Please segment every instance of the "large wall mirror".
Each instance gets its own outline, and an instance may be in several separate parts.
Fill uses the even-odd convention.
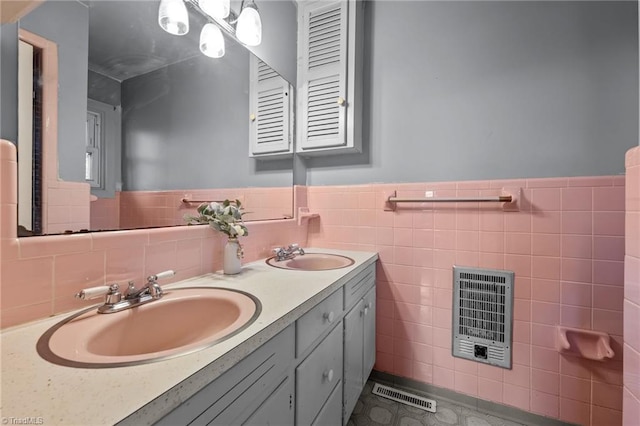
[[[19,236],[51,234],[73,231],[90,231],[184,225],[183,215],[194,212],[199,202],[238,198],[244,203],[247,221],[293,218],[293,157],[284,155],[270,160],[255,159],[249,156],[251,85],[252,74],[259,66],[272,68],[294,96],[296,60],[296,3],[292,0],[256,0],[262,18],[263,36],[261,45],[249,49],[225,33],[225,55],[221,58],[211,58],[202,54],[199,47],[201,30],[208,20],[196,10],[197,2],[187,2],[189,33],[181,36],[169,34],[158,25],[159,0],[93,0],[71,1],[48,0],[19,20],[19,129],[18,144],[19,182]],[[43,123],[42,129],[35,125],[55,95],[57,99],[57,123]],[[47,161],[47,132],[56,132],[57,165]],[[52,43],[57,51],[57,69],[46,71],[52,62],[40,43]],[[57,78],[57,93],[46,86]],[[239,12],[241,3],[232,0],[231,9]]]

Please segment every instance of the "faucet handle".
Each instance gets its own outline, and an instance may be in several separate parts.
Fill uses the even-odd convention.
[[[127,288],[125,291],[125,297],[127,297],[137,292],[134,281],[128,281]]]
[[[167,270],[154,275],[150,275],[147,279],[147,290],[154,299],[158,299],[162,297],[164,293],[160,286],[157,282],[157,280],[171,277],[175,275],[175,271],[171,270]]]
[[[108,286],[98,286],[94,287],[86,288],[75,294],[74,297],[79,299],[86,300],[94,299],[105,295],[114,294],[119,292],[119,286],[116,284]]]
[[[305,251],[300,247],[298,243],[291,243],[288,248],[289,252],[293,253],[293,252],[297,251],[300,255],[304,255],[305,253]]]
[[[155,283],[157,280],[171,277],[175,275],[176,274],[174,270],[168,270],[152,275],[150,275],[147,279],[148,283]]]

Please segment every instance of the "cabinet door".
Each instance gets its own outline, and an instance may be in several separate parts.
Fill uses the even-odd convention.
[[[243,425],[245,426],[254,425],[267,425],[282,426],[294,424],[294,403],[295,383],[291,376],[287,377],[274,392],[251,416]]]
[[[376,289],[374,286],[363,299],[364,304],[363,309],[363,325],[364,329],[363,338],[363,386],[372,370],[375,363],[376,349],[375,337],[376,331]]]
[[[343,370],[343,345],[342,325],[338,324],[331,332],[310,354],[296,369],[296,425],[310,425],[326,402],[337,384],[342,380]]]
[[[300,99],[301,131],[299,145],[301,151],[323,148],[340,147],[346,145],[347,73],[347,48],[348,2],[344,0],[330,1],[299,2],[299,82],[298,86]]]
[[[360,300],[344,318],[344,392],[343,404],[344,408],[343,419],[344,422],[348,421],[349,417],[353,410],[362,390],[363,384],[363,327],[364,301]]]
[[[251,79],[250,84],[250,157],[265,157],[293,153],[291,140],[292,132],[292,122],[290,122],[290,113],[292,106],[292,91],[289,83],[264,62],[251,55],[250,70]]]

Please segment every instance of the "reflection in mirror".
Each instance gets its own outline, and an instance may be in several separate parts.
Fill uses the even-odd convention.
[[[46,71],[32,66],[24,74],[33,76],[33,87],[41,87],[43,94],[40,104],[26,100],[25,116],[33,119],[34,136],[25,138],[38,142],[38,127],[41,133],[42,157],[40,162],[24,161],[36,157],[39,145],[18,141],[19,163],[32,164],[31,181],[19,175],[19,188],[28,191],[20,197],[21,236],[33,234],[53,234],[67,231],[121,229],[182,225],[184,214],[193,213],[200,201],[240,199],[247,210],[246,220],[292,218],[292,188],[293,160],[291,155],[277,155],[267,162],[250,157],[249,148],[251,118],[255,114],[250,108],[257,92],[251,82],[259,70],[268,66],[231,38],[225,37],[225,55],[215,60],[202,54],[199,47],[200,32],[208,20],[189,6],[190,31],[182,37],[169,34],[158,25],[159,1],[47,1],[20,20],[20,38],[42,57],[53,53],[30,39],[41,39],[53,45],[58,64],[51,76],[45,77]],[[278,79],[289,104],[294,100],[290,84],[274,72],[268,72]],[[261,12],[271,4],[295,6],[293,1],[271,1],[257,4]],[[269,30],[274,24],[263,20],[263,45],[270,39]],[[293,133],[291,117],[283,117],[288,137]],[[29,215],[39,201],[42,215]],[[58,120],[43,126],[36,125],[54,117]],[[290,28],[295,40],[295,23],[283,26]],[[37,56],[34,52],[25,54],[37,63]],[[34,153],[29,153],[25,145],[34,146]]]

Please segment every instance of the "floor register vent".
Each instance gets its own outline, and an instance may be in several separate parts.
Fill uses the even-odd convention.
[[[470,268],[453,266],[454,284],[452,342],[453,356],[458,357],[505,368],[511,368],[513,297],[514,273],[510,271]]]
[[[372,393],[379,396],[407,405],[435,413],[436,411],[436,401],[434,400],[393,388],[375,383]]]

